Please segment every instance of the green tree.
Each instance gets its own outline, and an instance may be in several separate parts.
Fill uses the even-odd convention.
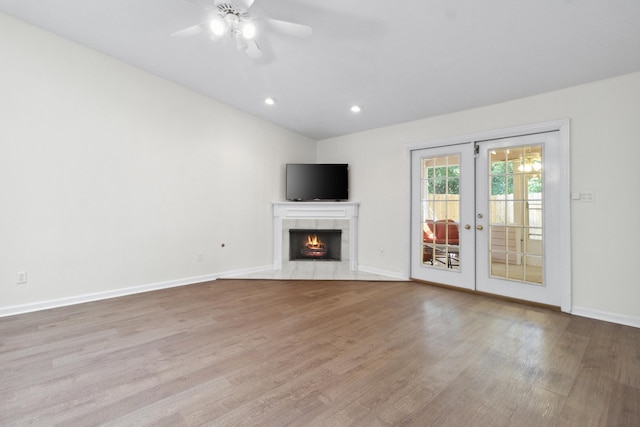
[[[501,161],[491,163],[491,195],[496,195],[513,194],[513,179],[511,175],[513,172],[513,161]]]
[[[539,174],[534,177],[530,178],[528,182],[528,189],[529,193],[541,193],[542,191],[542,183],[541,174],[540,176]]]
[[[427,176],[430,184],[429,188],[433,190],[433,183],[435,183],[435,194],[459,194],[459,181],[460,167],[457,165],[453,166],[430,167],[427,171]]]
[[[513,194],[514,190],[513,185],[514,161],[500,161],[491,164],[491,194],[494,195]],[[528,193],[540,193],[542,190],[542,182],[540,174],[528,177]]]

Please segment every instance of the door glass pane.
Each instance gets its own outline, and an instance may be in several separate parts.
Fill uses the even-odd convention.
[[[459,224],[460,212],[459,182],[460,170],[460,155],[450,155],[439,157],[421,159],[421,202],[422,210],[421,214],[422,232],[422,265],[442,269],[460,270]]]
[[[489,157],[489,210],[490,227],[489,258],[491,276],[510,280],[543,285],[542,243],[543,239],[543,175],[543,146],[525,146],[492,150]]]

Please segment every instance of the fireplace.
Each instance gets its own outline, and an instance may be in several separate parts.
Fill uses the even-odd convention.
[[[273,270],[306,268],[311,267],[324,270],[358,270],[357,253],[357,247],[358,213],[359,203],[355,202],[273,202],[274,256]],[[309,231],[317,235],[324,244],[327,254],[322,256],[322,250],[316,251],[308,251],[306,258],[291,257],[291,238],[296,236],[290,232],[297,230]],[[339,240],[334,236],[323,236],[323,232],[332,232],[339,235]],[[301,261],[310,261],[314,259],[321,262],[298,262]],[[302,241],[308,241],[306,232]]]
[[[341,261],[341,240],[342,230],[303,229],[289,229],[289,261],[298,261],[302,260],[309,261]]]

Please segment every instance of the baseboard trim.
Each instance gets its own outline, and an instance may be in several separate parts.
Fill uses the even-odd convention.
[[[568,314],[629,326],[633,327],[640,328],[640,318],[601,311],[587,308],[574,306]],[[431,282],[413,278],[409,279],[413,281],[443,288],[494,298],[547,309],[554,311],[561,311],[560,307],[543,304],[501,296],[484,292]]]
[[[221,274],[206,275],[174,280],[132,287],[118,289],[110,291],[100,292],[75,296],[20,305],[0,308],[0,317],[4,317],[67,306],[108,299],[152,291],[206,282],[215,280],[219,278]]]
[[[592,309],[583,307],[578,307],[574,306],[572,309],[571,314],[575,315],[619,324],[640,328],[640,318],[632,316],[623,315],[607,312]]]
[[[229,271],[220,274],[218,278],[235,278],[239,276],[243,276],[245,275],[267,271],[273,271],[273,264],[268,264],[270,265],[266,265],[244,269]]]
[[[21,305],[5,307],[0,308],[0,317],[4,317],[55,308],[119,297],[169,288],[196,284],[219,279],[225,277],[230,277],[263,271],[272,269],[272,265],[267,265],[246,269],[229,271],[168,281],[107,291],[38,302]]]
[[[384,270],[372,267],[365,266],[359,265],[357,270],[367,273],[385,276],[396,279],[401,280],[409,280],[409,278],[400,273],[392,271]]]

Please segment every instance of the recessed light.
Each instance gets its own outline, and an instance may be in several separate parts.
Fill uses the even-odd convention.
[[[352,113],[357,113],[361,112],[361,107],[357,105],[353,105],[350,109]]]
[[[275,100],[274,98],[269,97],[267,98],[266,98],[264,102],[266,103],[264,104],[270,105],[274,105],[276,101]]]

